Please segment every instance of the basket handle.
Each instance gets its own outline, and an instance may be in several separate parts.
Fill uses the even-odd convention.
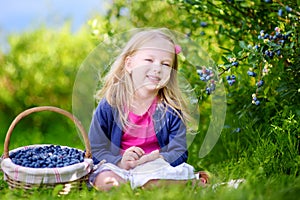
[[[72,120],[79,129],[82,136],[84,140],[86,150],[85,153],[85,158],[90,158],[92,157],[90,144],[88,139],[87,134],[80,122],[76,117],[67,111],[64,110],[56,107],[50,106],[39,106],[37,107],[31,108],[24,111],[19,114],[13,121],[10,126],[6,135],[5,141],[4,144],[4,149],[3,158],[9,158],[9,145],[12,132],[16,125],[21,119],[30,114],[35,112],[46,111],[50,111],[62,114]]]

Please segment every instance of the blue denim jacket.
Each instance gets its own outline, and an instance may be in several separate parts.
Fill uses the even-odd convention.
[[[95,164],[96,164],[102,160],[106,160],[106,162],[116,164],[121,160],[120,150],[122,134],[122,129],[117,109],[112,107],[107,101],[106,99],[102,99],[98,105],[93,116],[89,132],[89,138],[93,157]],[[153,116],[154,127],[160,148],[160,153],[168,163],[169,162],[173,167],[187,161],[188,154],[186,140],[186,127],[180,117],[169,107],[166,112],[162,106],[157,106],[157,107]]]

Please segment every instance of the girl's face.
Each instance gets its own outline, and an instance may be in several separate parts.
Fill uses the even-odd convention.
[[[169,80],[171,72],[174,59],[174,46],[169,42],[161,39],[149,42],[139,49],[132,55],[126,58],[125,65],[126,69],[131,75],[135,90],[141,92],[155,93],[161,88],[165,86]]]

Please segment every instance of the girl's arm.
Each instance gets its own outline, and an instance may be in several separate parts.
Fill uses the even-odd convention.
[[[168,112],[167,115],[167,121],[165,125],[163,127],[159,135],[160,135],[160,144],[162,148],[160,153],[163,158],[173,166],[176,166],[182,163],[187,161],[188,154],[186,140],[186,127],[185,125],[179,116],[173,112]]]
[[[105,101],[101,101],[98,106],[93,116],[89,132],[89,140],[91,145],[91,149],[94,160],[96,163],[106,159],[106,162],[116,164],[120,161],[122,157],[119,153],[120,149],[118,144],[120,143],[121,137],[120,133],[122,133],[117,124],[114,120],[112,109],[110,105]]]

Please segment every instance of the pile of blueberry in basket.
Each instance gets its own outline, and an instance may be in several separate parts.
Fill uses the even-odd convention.
[[[46,145],[43,146],[30,147],[26,149],[18,150],[9,154],[9,156],[14,164],[19,165],[24,167],[35,168],[56,168],[68,166],[75,164],[80,163],[84,161],[84,152],[74,148],[64,147],[57,145]]]

